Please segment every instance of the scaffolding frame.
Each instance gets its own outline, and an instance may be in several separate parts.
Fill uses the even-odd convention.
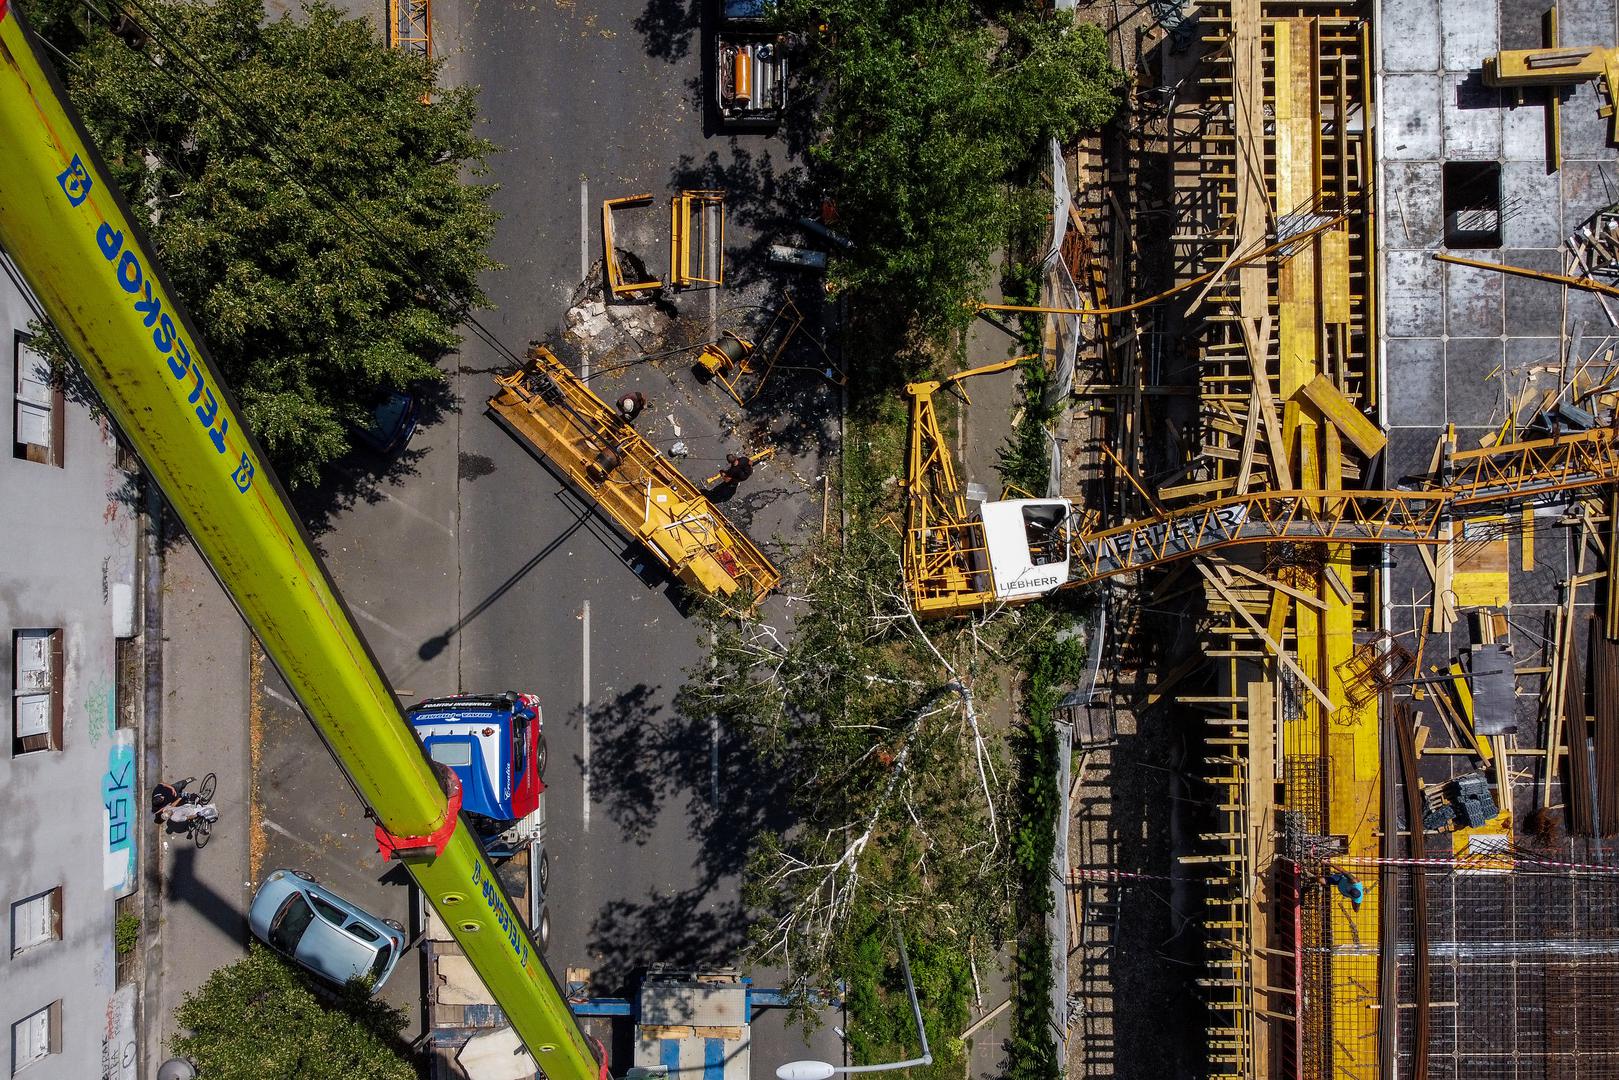
[[[619,261],[614,224],[615,211],[642,208],[652,205],[653,197],[649,192],[635,195],[603,200],[601,212],[601,224],[603,237],[605,266],[608,287],[613,297],[621,297],[639,292],[658,289],[663,286],[663,280],[655,278],[648,278],[636,281],[627,281]]]
[[[699,285],[724,286],[725,191],[717,189],[689,189],[671,198],[671,242],[669,280],[672,286],[679,288]]]

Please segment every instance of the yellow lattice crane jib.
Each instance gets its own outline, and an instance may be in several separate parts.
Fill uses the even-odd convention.
[[[433,55],[431,21],[431,0],[388,0],[388,46],[429,59]]]

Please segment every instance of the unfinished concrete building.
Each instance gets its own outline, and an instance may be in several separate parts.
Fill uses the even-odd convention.
[[[1619,164],[1612,116],[1619,22],[1614,0],[1205,0],[1159,4],[1112,25],[1120,57],[1138,59],[1130,115],[1112,136],[1087,207],[1098,271],[1077,276],[1090,304],[1180,290],[1164,305],[1111,318],[1075,382],[1137,389],[1088,402],[1091,438],[1107,447],[1093,503],[1113,518],[1221,502],[1257,516],[1284,502],[1370,521],[1355,537],[1245,544],[1148,569],[1114,593],[1195,616],[1194,640],[1117,652],[1150,657],[1155,676],[1134,681],[1139,722],[1177,725],[1192,737],[1196,837],[1178,845],[1175,867],[1081,868],[1074,891],[1114,905],[1132,892],[1131,872],[1196,883],[1202,959],[1192,981],[1205,1010],[1204,1073],[1217,1078],[1619,1076],[1619,588],[1619,508],[1593,476],[1612,467],[1619,328]],[[1376,530],[1408,492],[1426,487],[1451,493],[1420,541]],[[1112,1052],[1087,1056],[1085,1042],[1107,1040],[1082,1020],[1071,1025],[1070,1062],[1129,1076]],[[1109,939],[1108,969],[1162,961]],[[1095,994],[1080,916],[1073,985]]]

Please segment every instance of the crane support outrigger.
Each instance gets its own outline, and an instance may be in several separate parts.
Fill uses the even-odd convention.
[[[146,241],[15,7],[0,0],[0,243],[73,351],[106,407],[365,800],[384,847],[400,856],[549,1080],[595,1080],[606,1075],[605,1054],[583,1033],[459,809],[458,792],[435,772],[401,713],[397,700],[201,345],[201,339],[166,284]]]

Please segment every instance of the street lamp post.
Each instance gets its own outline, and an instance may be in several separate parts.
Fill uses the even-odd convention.
[[[921,1057],[891,1063],[867,1065],[841,1066],[818,1060],[800,1060],[787,1063],[775,1069],[778,1080],[828,1080],[836,1074],[867,1073],[930,1065],[933,1059],[929,1048],[924,1024],[909,967],[903,934],[896,931],[899,943],[902,970],[922,1050]]]

